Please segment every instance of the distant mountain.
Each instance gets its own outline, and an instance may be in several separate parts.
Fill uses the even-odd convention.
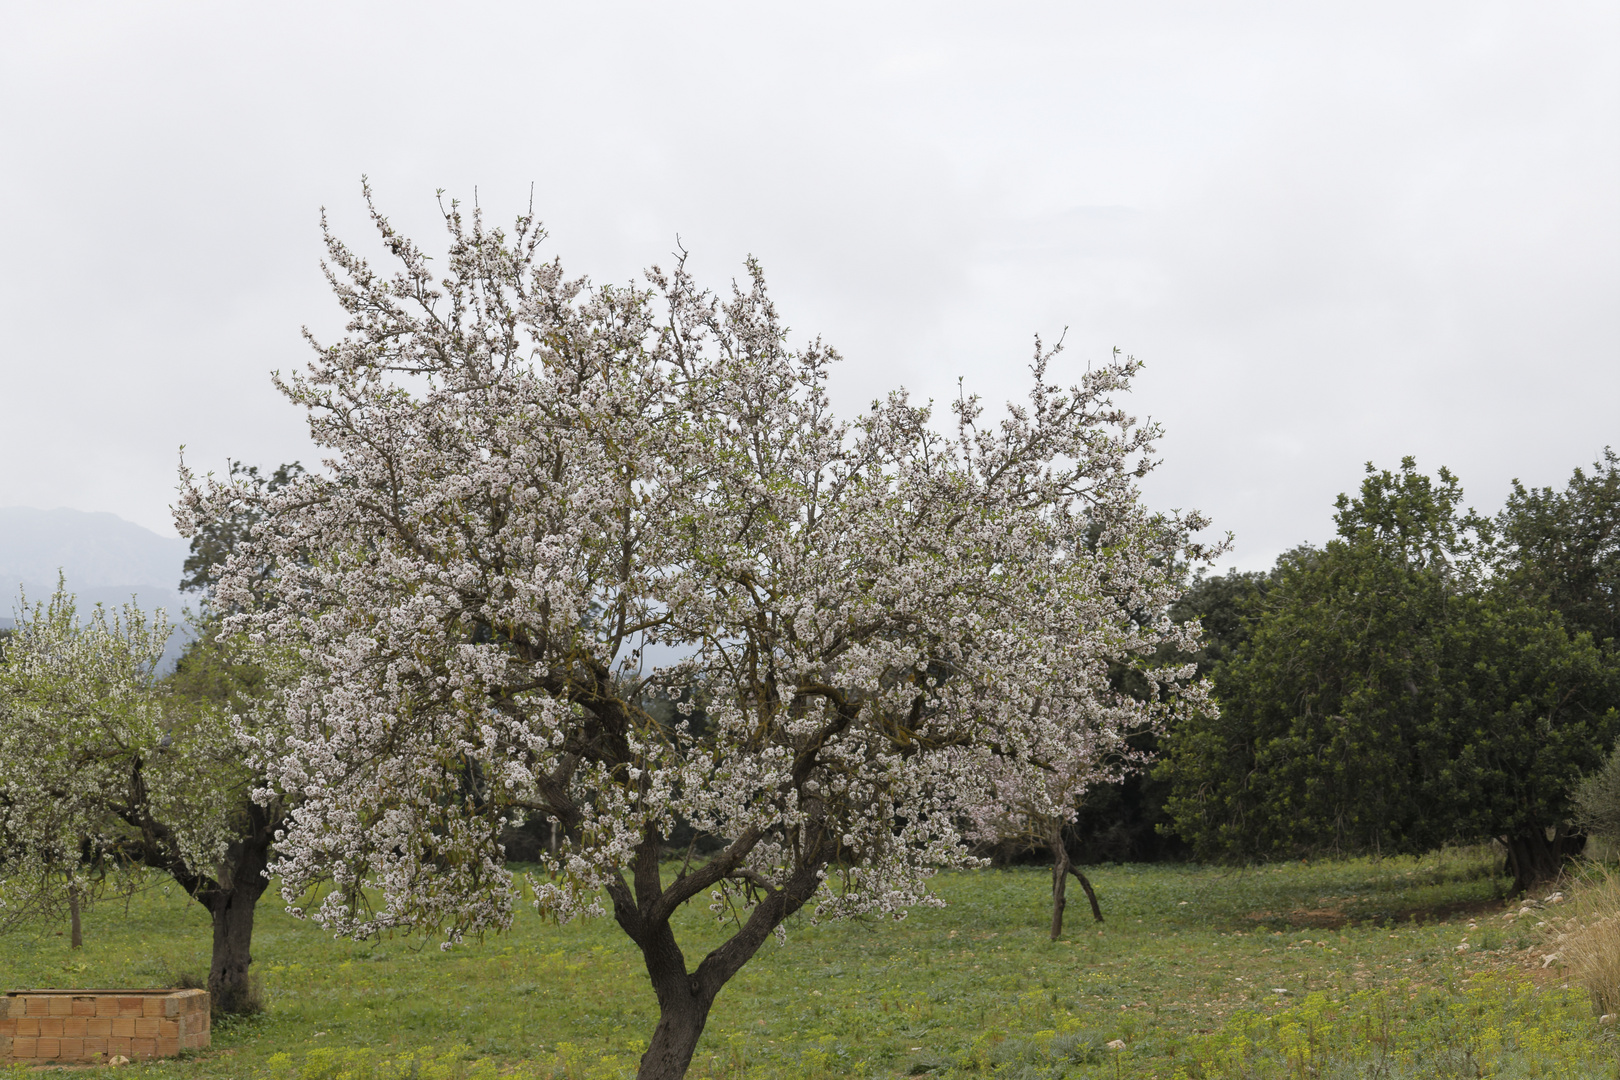
[[[20,507],[0,507],[0,627],[12,627],[21,589],[31,603],[47,599],[55,589],[59,569],[82,611],[99,602],[114,608],[134,599],[145,610],[165,609],[171,622],[180,622],[187,602],[195,607],[196,597],[182,597],[178,587],[190,543],[178,537],[165,537],[109,513],[63,509],[43,510]],[[178,633],[171,643],[164,661],[171,665],[184,641]]]

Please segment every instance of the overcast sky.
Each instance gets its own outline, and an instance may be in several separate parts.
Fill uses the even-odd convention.
[[[700,278],[724,286],[749,252],[763,260],[777,303],[796,330],[823,335],[846,355],[832,391],[850,411],[897,384],[942,402],[964,383],[992,400],[1023,394],[1032,336],[1066,334],[1074,372],[1118,347],[1148,363],[1131,405],[1167,428],[1148,495],[1158,506],[1199,507],[1236,535],[1235,564],[1263,568],[1284,548],[1329,537],[1333,495],[1358,485],[1363,461],[1452,466],[1481,510],[1498,505],[1511,477],[1553,485],[1620,436],[1620,4],[797,4],[163,4],[0,5],[0,320],[0,399],[6,433],[0,504],[110,511],[168,535],[178,446],[200,467],[311,457],[301,415],[272,391],[267,372],[304,363],[300,325],[330,332],[336,321],[318,269],[321,206],[347,236],[362,235],[361,173],[404,229],[437,244],[436,188],[509,219],[533,198],[568,269],[620,282],[685,243]]]

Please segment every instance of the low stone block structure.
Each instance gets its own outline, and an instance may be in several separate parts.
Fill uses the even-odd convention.
[[[0,1066],[11,1064],[33,1065],[106,1062],[119,1055],[135,1060],[177,1055],[182,1049],[202,1049],[210,1045],[210,1005],[208,992],[194,989],[178,990],[37,989],[7,992],[0,999]]]

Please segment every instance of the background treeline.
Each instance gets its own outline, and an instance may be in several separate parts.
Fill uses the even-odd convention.
[[[1465,509],[1460,481],[1445,468],[1430,478],[1408,457],[1397,472],[1369,468],[1359,493],[1337,498],[1337,535],[1322,547],[1302,546],[1283,554],[1271,571],[1196,578],[1171,617],[1202,621],[1206,645],[1194,659],[1213,682],[1220,709],[1142,743],[1160,754],[1154,770],[1090,792],[1067,836],[1075,858],[1088,862],[1182,858],[1239,862],[1329,854],[1419,852],[1454,842],[1498,841],[1519,888],[1552,875],[1586,838],[1570,798],[1577,781],[1600,770],[1620,728],[1620,460],[1608,449],[1591,469],[1576,469],[1563,489],[1513,486],[1504,508],[1490,518]]]

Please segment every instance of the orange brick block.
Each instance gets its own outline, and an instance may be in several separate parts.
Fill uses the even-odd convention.
[[[149,990],[112,992],[49,990],[0,993],[0,1066],[10,1063],[45,1065],[102,1062],[118,1054],[143,1061],[209,1046],[209,996],[202,990]]]

